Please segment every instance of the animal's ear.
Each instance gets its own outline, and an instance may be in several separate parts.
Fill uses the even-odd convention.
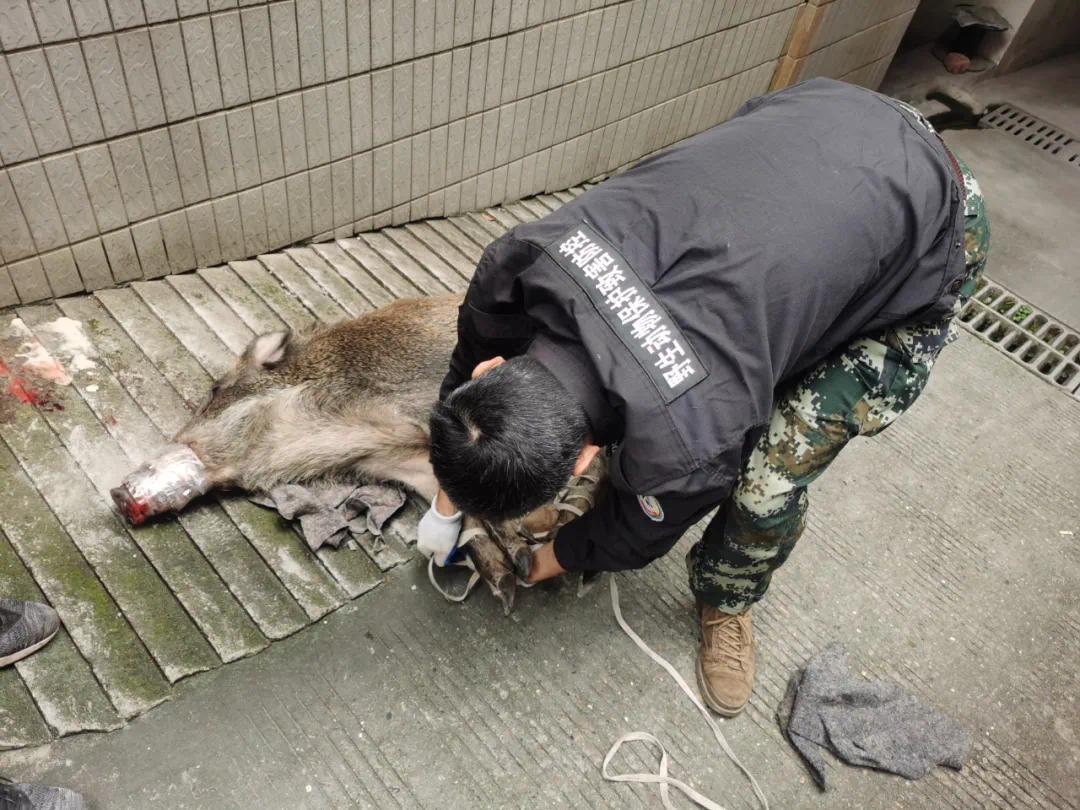
[[[284,330],[274,332],[257,337],[248,349],[248,362],[252,367],[268,369],[273,368],[285,358],[292,335],[291,331]]]

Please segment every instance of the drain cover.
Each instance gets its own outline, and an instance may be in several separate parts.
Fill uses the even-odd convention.
[[[978,289],[959,317],[962,326],[1047,381],[1080,399],[1080,334],[1026,302],[1003,286],[984,277],[980,280]]]
[[[1047,154],[1080,169],[1080,139],[1027,112],[1007,103],[1003,103],[995,107],[980,119],[979,126],[998,129],[1023,140],[1038,148]]]

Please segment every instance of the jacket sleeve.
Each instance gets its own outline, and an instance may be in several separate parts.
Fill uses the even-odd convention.
[[[592,510],[561,528],[554,540],[554,553],[561,566],[570,571],[615,571],[641,568],[667,553],[687,530],[727,498],[729,486],[685,495],[660,496],[655,499],[663,514],[653,509],[654,517],[650,517],[636,495],[611,488]]]
[[[440,401],[456,388],[468,380],[475,365],[483,360],[496,356],[510,357],[519,355],[526,349],[535,331],[535,324],[524,310],[519,276],[536,258],[539,248],[515,238],[512,231],[489,244],[482,256],[459,311],[457,327],[457,343],[451,357],[449,370],[440,389]]]

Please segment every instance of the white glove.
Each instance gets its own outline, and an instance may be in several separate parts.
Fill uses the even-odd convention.
[[[462,514],[460,510],[451,516],[444,516],[438,512],[433,503],[419,523],[417,545],[418,550],[426,556],[433,558],[435,564],[441,567],[445,565],[456,549],[462,525]]]

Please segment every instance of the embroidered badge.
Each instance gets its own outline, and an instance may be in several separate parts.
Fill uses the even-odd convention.
[[[657,522],[662,522],[664,518],[664,512],[659,502],[655,497],[646,495],[637,495],[638,502],[646,516],[651,520]]]

